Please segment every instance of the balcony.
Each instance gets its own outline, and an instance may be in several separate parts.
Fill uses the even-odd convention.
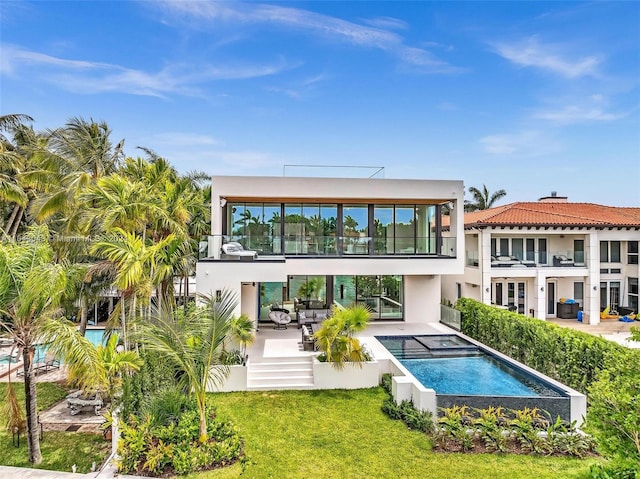
[[[358,236],[299,236],[295,235],[277,236],[241,236],[211,235],[200,243],[200,259],[209,258],[219,258],[221,246],[229,242],[239,242],[245,250],[256,251],[259,257],[279,256],[294,257],[401,257],[411,256],[456,258],[456,237],[442,237],[439,242],[436,238],[414,237],[389,239]]]
[[[529,251],[524,254],[520,253],[515,255],[503,255],[499,252],[491,257],[491,268],[515,268],[538,267],[568,267],[572,268],[577,267],[581,268],[585,267],[585,251],[561,250],[553,251]],[[472,263],[478,259],[472,257],[473,255],[467,255],[467,266],[476,265]]]

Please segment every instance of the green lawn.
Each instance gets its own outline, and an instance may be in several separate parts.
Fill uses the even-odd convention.
[[[41,446],[43,461],[37,468],[66,471],[70,472],[73,464],[77,464],[78,472],[89,472],[91,465],[94,461],[99,465],[105,460],[110,451],[110,442],[105,441],[101,435],[73,432],[45,432]],[[4,424],[0,424],[0,464],[9,466],[26,467],[34,467],[28,463],[28,455],[26,439],[22,436],[19,449],[13,446],[11,436],[5,429]],[[38,397],[38,410],[42,411],[64,398],[68,392],[62,387],[54,383],[37,383]],[[22,383],[15,383],[16,395],[20,403],[24,405],[24,389]],[[6,396],[6,383],[0,383],[0,402],[4,404]]]
[[[432,453],[429,439],[423,434],[408,430],[402,422],[391,420],[379,410],[386,393],[380,388],[367,390],[347,391],[281,391],[217,394],[210,396],[210,400],[217,406],[219,416],[232,419],[245,439],[245,448],[249,462],[243,477],[252,478],[373,478],[377,479],[424,478],[442,479],[461,478],[506,478],[510,479],[549,478],[585,478],[592,460],[580,460],[568,458],[487,454],[450,454]],[[204,479],[239,477],[241,466],[237,464],[229,468],[188,476],[193,478]]]

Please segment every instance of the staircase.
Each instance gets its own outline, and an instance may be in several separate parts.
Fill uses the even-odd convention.
[[[247,390],[314,389],[312,357],[270,357],[264,358],[259,362],[250,362],[248,366],[247,375]]]

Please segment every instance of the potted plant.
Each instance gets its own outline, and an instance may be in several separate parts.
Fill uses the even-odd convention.
[[[360,388],[377,386],[379,379],[378,364],[360,341],[354,334],[364,331],[368,325],[370,317],[370,310],[365,304],[357,304],[348,308],[342,309],[334,308],[331,317],[323,322],[314,337],[321,353],[314,361],[314,380],[317,388]]]

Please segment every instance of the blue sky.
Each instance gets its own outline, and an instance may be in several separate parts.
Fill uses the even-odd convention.
[[[105,121],[112,127],[114,143],[124,137],[127,155],[143,154],[136,146],[144,146],[169,159],[180,171],[201,170],[211,174],[282,175],[284,164],[383,166],[386,178],[463,179],[466,185],[507,189],[508,195],[502,202],[535,200],[554,191],[578,201],[624,206],[640,206],[640,2],[283,2],[279,3],[127,1],[17,2],[0,2],[0,113],[26,113],[34,117],[36,130],[61,126],[73,115]],[[286,175],[361,176],[374,170],[287,168]]]

